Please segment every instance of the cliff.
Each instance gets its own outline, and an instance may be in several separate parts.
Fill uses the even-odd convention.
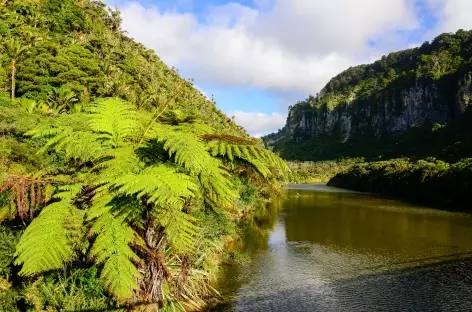
[[[456,34],[442,34],[431,42],[426,42],[420,47],[390,54],[372,64],[352,67],[335,77],[315,96],[311,96],[289,108],[287,123],[278,133],[269,135],[263,138],[267,145],[280,152],[283,157],[291,159],[309,160],[324,158],[335,158],[343,156],[370,156],[375,157],[389,155],[396,156],[421,153],[422,148],[419,133],[424,134],[426,128],[429,133],[447,123],[451,124],[457,121],[472,103],[472,31],[459,30]],[[405,145],[405,141],[416,146],[409,146],[409,152],[395,147]]]

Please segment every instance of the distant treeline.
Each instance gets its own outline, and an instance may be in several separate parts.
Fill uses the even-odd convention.
[[[431,205],[445,207],[451,209],[471,209],[470,196],[472,192],[472,158],[468,158],[452,164],[432,158],[415,161],[405,158],[376,162],[355,164],[346,171],[339,173],[328,182],[330,186],[346,188],[360,191],[376,193],[403,198]]]

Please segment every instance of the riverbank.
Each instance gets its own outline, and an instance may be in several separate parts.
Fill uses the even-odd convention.
[[[405,158],[385,161],[355,164],[348,169],[336,175],[328,182],[328,186],[350,189],[363,192],[375,193],[413,201],[438,207],[446,206],[450,209],[461,209],[470,210],[469,198],[472,193],[472,159],[468,158],[452,164],[432,158],[415,161]]]
[[[349,158],[345,159],[320,161],[292,161],[286,162],[291,170],[290,181],[292,183],[298,184],[307,183],[326,183],[336,175],[347,170],[353,165],[364,162],[364,158]]]

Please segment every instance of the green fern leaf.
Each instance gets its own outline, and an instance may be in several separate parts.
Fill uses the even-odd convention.
[[[123,175],[132,173],[136,173],[140,171],[142,166],[139,159],[136,154],[134,149],[130,147],[122,147],[120,148],[112,149],[102,154],[100,157],[101,158],[94,168],[95,171],[99,171],[98,175],[93,183],[96,185],[101,185],[110,183],[118,177]]]
[[[48,205],[44,208],[39,215],[27,228],[21,237],[16,249],[15,257],[17,258],[15,262],[16,265],[23,265],[19,274],[23,276],[29,276],[51,270],[63,268],[64,264],[73,260],[75,256],[74,247],[80,233],[80,229],[83,223],[83,213],[70,204],[72,203],[68,199]]]
[[[225,177],[230,175],[228,172],[222,169],[217,166],[211,166],[213,167],[208,167],[206,171],[202,172],[199,176],[199,180],[202,187],[205,201],[211,206],[215,208],[224,207],[229,207],[234,204],[234,201],[239,198],[239,194],[234,190],[233,186],[230,181]]]
[[[176,131],[169,126],[161,127],[161,131],[158,132],[159,140],[164,143],[164,149],[168,151],[170,156],[174,156],[175,162],[190,171],[190,173],[197,176],[203,189],[203,194],[207,202],[215,208],[219,206],[227,207],[231,206],[238,197],[238,193],[234,191],[233,186],[227,178],[228,172],[222,168],[221,161],[211,156],[205,143],[198,139],[193,134],[181,131]]]
[[[217,141],[218,136],[216,136],[208,143],[212,156],[217,156],[224,157],[233,162],[235,157],[245,161],[248,164],[254,167],[265,179],[277,175],[282,176],[289,171],[289,169],[285,162],[279,157],[270,151],[255,145],[253,143],[249,144],[239,144],[231,143],[226,140],[222,141]],[[236,141],[236,137],[231,137],[232,141]]]
[[[94,157],[102,152],[102,144],[98,141],[99,137],[93,133],[82,131],[75,131],[69,127],[65,127],[63,128],[47,128],[39,129],[26,133],[34,138],[50,138],[39,151],[39,153],[44,153],[49,150],[53,150],[57,153],[64,153],[64,155],[67,160],[71,159],[75,159],[83,161],[88,161],[94,159]]]
[[[138,198],[144,198],[148,204],[152,204],[163,207],[168,205],[174,207],[182,207],[185,201],[193,197],[197,187],[190,177],[184,174],[177,173],[174,168],[164,165],[158,165],[147,168],[138,174],[129,174],[120,176],[112,183],[112,187],[116,189],[119,194],[131,196]]]
[[[158,140],[164,143],[164,149],[167,150],[170,156],[174,156],[176,163],[186,168],[193,174],[198,174],[206,169],[207,166],[212,164],[213,158],[210,156],[204,143],[199,140],[193,134],[179,131],[175,131],[169,127],[163,127],[161,132],[159,134]]]
[[[135,241],[136,234],[128,225],[116,219],[109,213],[101,216],[94,224],[91,231],[99,233],[90,251],[90,255],[98,265],[103,265],[102,271],[100,276],[103,283],[107,290],[117,298],[128,299],[132,297],[134,290],[139,289],[136,280],[140,275],[136,267],[133,262],[140,262],[139,258],[132,250],[129,245]]]
[[[156,218],[163,227],[172,246],[177,252],[189,252],[193,250],[198,233],[200,228],[195,225],[196,219],[190,215],[189,215],[179,210],[169,208],[165,209],[158,209],[155,215]]]
[[[111,99],[100,100],[89,106],[88,110],[91,114],[90,121],[90,126],[93,131],[102,134],[101,138],[109,141],[115,147],[122,146],[124,141],[133,137],[139,128],[138,116],[134,105],[118,98],[109,98]]]
[[[137,282],[140,275],[134,263],[138,263],[142,261],[133,251],[130,247],[131,244],[142,244],[133,229],[120,218],[113,216],[110,211],[111,207],[108,200],[113,197],[104,196],[94,203],[93,207],[89,210],[87,219],[90,220],[94,219],[90,231],[90,236],[97,236],[90,251],[91,257],[97,265],[103,265],[100,277],[103,284],[112,295],[121,300],[130,299],[133,295],[133,291],[139,288]]]

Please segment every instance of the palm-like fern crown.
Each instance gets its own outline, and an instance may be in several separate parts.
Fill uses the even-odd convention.
[[[248,139],[214,133],[211,127],[196,123],[180,114],[171,122],[172,114],[166,114],[166,124],[155,122],[160,119],[147,113],[138,113],[133,105],[118,99],[107,99],[94,103],[82,117],[88,120],[87,128],[75,129],[71,127],[39,128],[28,133],[34,138],[47,140],[41,152],[54,153],[80,169],[81,174],[71,178],[75,182],[61,187],[61,192],[55,195],[55,201],[44,208],[38,218],[34,219],[21,238],[17,248],[17,264],[23,265],[20,274],[27,276],[62,267],[65,263],[74,260],[78,253],[83,251],[83,243],[87,238],[93,243],[87,252],[90,259],[102,267],[101,279],[111,294],[120,299],[131,299],[141,277],[137,267],[143,262],[137,251],[147,249],[143,233],[142,215],[152,216],[152,223],[162,228],[172,249],[184,254],[193,250],[199,237],[199,223],[188,211],[197,202],[216,209],[231,207],[238,198],[238,192],[229,180],[228,163],[253,168],[264,179],[272,179],[287,171],[286,165],[279,157]],[[147,154],[160,156],[148,158],[145,162],[141,157],[143,149]]]

